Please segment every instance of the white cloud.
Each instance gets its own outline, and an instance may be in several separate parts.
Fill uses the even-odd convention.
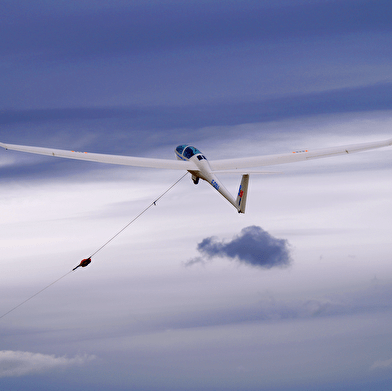
[[[380,360],[375,362],[370,368],[371,370],[378,369],[383,369],[392,367],[392,358],[388,360],[380,361]]]
[[[49,371],[53,369],[62,368],[72,365],[81,365],[96,358],[90,355],[76,356],[74,358],[60,357],[53,355],[19,351],[4,351],[6,350],[0,352],[0,378],[5,377],[14,377]]]

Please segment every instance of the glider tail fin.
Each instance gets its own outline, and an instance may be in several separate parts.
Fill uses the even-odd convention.
[[[236,206],[239,214],[240,213],[245,213],[246,202],[247,196],[248,187],[249,179],[249,174],[244,174],[242,177],[241,183],[239,189],[236,201]]]

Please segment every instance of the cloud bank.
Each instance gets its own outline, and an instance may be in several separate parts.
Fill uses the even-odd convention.
[[[41,373],[49,371],[53,369],[63,368],[72,365],[81,365],[96,358],[90,355],[76,356],[73,358],[61,357],[57,357],[53,355],[49,355],[37,353],[18,351],[5,351],[0,351],[0,378],[7,377],[17,377],[37,373]]]
[[[380,360],[375,362],[370,368],[371,370],[378,369],[382,369],[391,368],[392,366],[392,359],[387,360],[382,361]]]
[[[206,259],[210,260],[216,257],[226,257],[251,266],[269,269],[273,267],[286,267],[290,265],[291,259],[288,241],[284,239],[278,239],[274,237],[260,227],[256,226],[250,226],[245,228],[229,242],[220,241],[215,237],[209,237],[204,239],[198,244],[197,249],[202,256],[189,260],[185,266],[190,266],[196,263],[204,263]]]

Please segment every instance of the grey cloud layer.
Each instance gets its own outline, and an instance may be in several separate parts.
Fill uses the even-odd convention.
[[[56,357],[55,355],[51,355],[20,351],[4,351],[0,351],[0,378],[5,377],[15,377],[29,375],[37,373],[41,373],[68,366],[75,365],[81,365],[94,359],[96,357],[87,355],[81,356],[75,356],[74,358],[60,357]]]
[[[289,265],[291,261],[290,251],[287,240],[275,238],[260,227],[254,226],[250,226],[241,230],[240,234],[236,236],[229,242],[220,241],[213,237],[206,238],[198,244],[197,249],[203,257],[210,259],[217,257],[225,257],[239,261],[241,263],[268,269],[274,267],[285,267]],[[187,265],[189,266],[195,263],[204,261],[198,258],[188,261]]]
[[[235,103],[227,102],[179,106],[171,105],[147,107],[130,106],[126,107],[88,107],[53,109],[19,110],[1,110],[0,115],[0,124],[9,126],[14,124],[23,123],[39,124],[63,121],[70,121],[70,124],[79,121],[114,121],[119,129],[127,129],[130,133],[142,130],[146,132],[153,128],[168,131],[179,128],[183,131],[192,130],[202,127],[220,125],[234,125],[251,122],[264,122],[287,118],[332,113],[341,113],[354,111],[363,112],[377,110],[387,110],[392,108],[392,104],[389,98],[392,94],[392,83],[386,82],[359,87],[335,89],[327,91],[297,94],[291,94],[285,97],[254,100],[249,101],[241,100]],[[108,131],[99,128],[94,131],[100,133]]]
[[[328,2],[292,2],[282,7],[278,7],[272,3],[247,0],[240,3],[211,1],[193,2],[135,2],[114,6],[109,9],[94,7],[93,2],[84,2],[85,7],[59,6],[64,12],[51,12],[49,6],[46,12],[26,1],[21,8],[19,1],[18,11],[14,10],[10,3],[2,9],[2,32],[7,39],[1,41],[0,50],[10,53],[16,53],[23,51],[58,57],[101,55],[105,53],[122,53],[146,51],[171,48],[184,48],[197,45],[225,44],[229,42],[260,41],[280,39],[287,36],[294,37],[333,35],[353,33],[360,31],[390,31],[391,9],[387,1],[372,2],[368,1],[349,0]]]
[[[364,229],[347,235],[346,228],[357,221],[338,212],[332,226],[315,213],[308,219],[309,206],[302,198],[297,205],[271,206],[275,218],[268,226],[287,235],[301,255],[290,269],[278,268],[290,264],[287,243],[254,226],[239,233],[237,216],[229,210],[207,230],[203,213],[217,210],[189,208],[190,202],[202,192],[190,182],[172,193],[174,199],[143,220],[142,225],[110,247],[99,263],[60,285],[8,318],[1,330],[4,351],[0,353],[0,390],[154,390],[216,390],[243,389],[308,390],[321,389],[348,390],[391,389],[390,334],[391,290],[388,267],[374,254],[388,254],[388,240],[381,242],[380,230],[389,220],[361,220]],[[3,0],[0,4],[0,81],[0,142],[134,156],[174,158],[173,149],[177,144],[193,143],[212,159],[285,152],[287,147],[318,146],[319,139],[352,138],[354,143],[379,131],[380,122],[371,120],[372,112],[392,109],[391,59],[392,33],[390,1],[336,0],[245,0],[240,2],[211,0],[168,0],[41,2]],[[76,254],[106,235],[124,225],[116,218],[134,213],[134,191],[145,200],[156,194],[157,181],[173,183],[178,173],[148,173],[130,169],[1,150],[0,159],[5,254],[18,262],[3,262],[5,277],[3,306],[50,278],[49,264],[56,277]],[[315,236],[295,234],[326,228],[332,236],[342,234],[342,254],[361,251],[350,244],[377,243],[354,265],[336,256],[331,264],[313,261],[318,244],[332,250],[336,244]],[[208,268],[177,267],[197,244],[195,237],[206,238],[193,262],[221,258]],[[374,209],[388,198],[390,194],[375,187],[371,193],[378,194],[370,205],[370,194],[358,191],[358,210]],[[362,283],[376,275],[385,275],[388,285],[350,293],[345,278]],[[282,178],[262,197],[288,193],[296,178]],[[118,199],[94,181],[113,181],[118,177],[134,186],[118,186]],[[243,226],[258,224],[266,218],[264,209],[256,203]],[[56,202],[62,200],[78,207],[58,218]],[[84,187],[49,186],[55,182],[88,182]],[[329,207],[341,206],[346,193],[333,200],[324,192]],[[307,179],[295,192],[310,196]],[[310,337],[306,349],[298,338],[303,334]],[[101,358],[93,361],[77,352],[95,354]],[[222,231],[240,234],[223,240]],[[254,371],[236,375],[238,366]],[[44,189],[46,203],[35,202]],[[98,215],[93,227],[85,220]],[[315,287],[322,272],[323,287]],[[389,382],[375,383],[384,374]],[[388,154],[382,166],[390,169]],[[363,243],[359,234],[369,230]],[[322,165],[301,174],[301,179]],[[156,227],[162,232],[157,244]],[[340,121],[349,112],[350,121]],[[355,327],[365,330],[355,335]],[[271,333],[277,342],[271,345]]]

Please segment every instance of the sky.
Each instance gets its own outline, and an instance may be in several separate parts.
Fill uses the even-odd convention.
[[[105,165],[0,150],[0,316],[60,278],[52,286],[0,319],[0,389],[5,390],[180,390],[390,390],[392,386],[392,187],[391,182],[392,148],[385,148],[361,153],[273,167],[277,175],[251,175],[246,213],[240,214],[207,183],[193,184],[189,175],[95,256],[89,266],[66,274],[82,260],[93,253],[182,176],[181,172]],[[192,143],[209,159],[237,158],[389,139],[392,133],[392,9],[389,1],[337,0],[224,0],[46,1],[3,0],[0,4],[0,142],[123,155],[172,159],[176,145]],[[220,178],[234,195],[241,181],[238,175],[226,175]]]

